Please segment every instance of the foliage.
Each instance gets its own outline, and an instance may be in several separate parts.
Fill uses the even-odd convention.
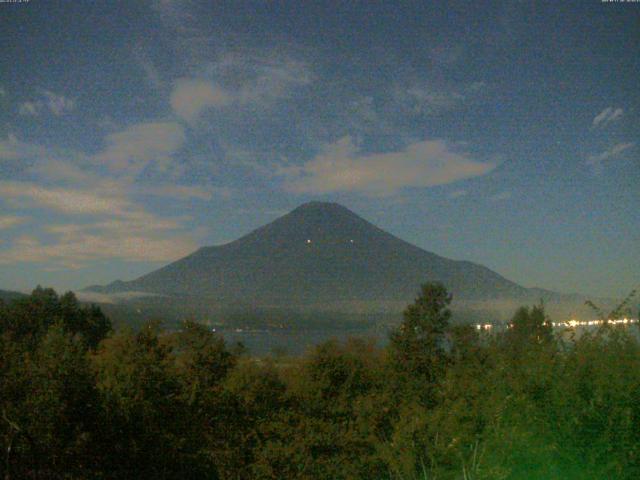
[[[109,322],[97,308],[80,305],[73,295],[37,288],[30,297],[0,305],[0,444],[2,455],[0,474],[4,479],[115,478],[328,479],[627,479],[640,477],[640,347],[635,326],[613,327],[608,324],[580,335],[554,336],[543,305],[519,308],[505,332],[488,335],[467,326],[449,326],[451,296],[440,284],[427,284],[405,312],[403,323],[391,333],[388,347],[363,339],[324,342],[302,357],[249,358],[201,325],[189,322],[168,333],[151,322],[136,332],[126,329],[109,333]]]

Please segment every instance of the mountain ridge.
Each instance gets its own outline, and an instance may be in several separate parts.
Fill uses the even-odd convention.
[[[19,292],[3,290],[0,290],[0,300],[7,302],[18,299],[27,297],[27,295]]]
[[[530,296],[527,289],[481,265],[465,260],[451,260],[413,245],[381,229],[340,204],[323,202],[309,202],[225,245],[202,247],[187,256],[131,281],[117,281],[105,286],[90,286],[85,291],[101,293],[141,292],[171,296],[184,295],[210,298],[221,304],[239,302],[251,305],[278,304],[292,305],[327,302],[392,300],[397,301],[411,300],[419,284],[432,280],[443,282],[457,298],[481,300],[507,298],[525,299]]]

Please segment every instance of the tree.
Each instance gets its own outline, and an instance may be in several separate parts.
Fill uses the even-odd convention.
[[[3,336],[2,358],[7,361],[0,370],[0,386],[3,392],[0,402],[1,421],[4,432],[3,450],[5,454],[4,478],[61,478],[63,472],[74,478],[84,478],[93,467],[91,454],[92,442],[91,436],[95,426],[97,403],[92,375],[86,358],[86,346],[79,337],[70,335],[59,325],[51,326],[34,351],[20,351],[21,346]]]
[[[98,306],[92,305],[85,307],[81,306],[73,292],[68,292],[60,297],[59,302],[60,316],[65,330],[73,334],[81,334],[90,348],[95,349],[101,340],[105,338],[112,329],[110,320],[106,317]]]
[[[507,338],[511,341],[518,345],[527,344],[550,344],[553,339],[552,325],[547,316],[544,309],[544,305],[541,303],[529,309],[528,307],[520,307],[512,317],[510,330],[508,332]]]
[[[195,402],[203,393],[220,384],[237,362],[237,356],[230,352],[223,338],[213,333],[205,326],[191,321],[183,322],[181,330],[171,335],[167,343],[172,346],[176,354],[176,363],[178,371],[190,396],[189,402]]]
[[[102,312],[100,308],[94,305],[86,306],[81,305],[73,293],[68,292],[59,297],[53,289],[38,286],[29,297],[19,299],[0,309],[0,332],[9,332],[15,340],[28,342],[33,349],[51,325],[57,324],[61,325],[65,331],[73,335],[78,334],[82,336],[89,347],[94,349],[98,344],[112,329],[111,322]]]
[[[210,462],[201,455],[202,444],[195,445],[187,439],[192,439],[189,406],[185,404],[181,382],[175,371],[175,357],[170,346],[163,343],[156,324],[148,324],[137,334],[125,331],[120,332],[104,341],[92,359],[98,392],[102,400],[104,416],[99,448],[103,456],[103,466],[108,478],[124,478],[132,475],[138,478],[216,478]]]
[[[430,399],[427,403],[433,400],[433,387],[436,381],[440,377],[446,362],[446,342],[445,335],[449,326],[451,312],[448,307],[453,297],[440,282],[422,284],[420,294],[413,303],[406,308],[403,314],[404,319],[399,328],[390,334],[390,346],[391,360],[396,370],[405,374],[420,388],[423,397]]]

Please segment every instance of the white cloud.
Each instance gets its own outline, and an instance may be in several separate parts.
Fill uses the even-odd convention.
[[[321,153],[312,160],[299,167],[283,167],[280,172],[285,178],[285,190],[297,193],[321,193],[339,191],[355,191],[375,195],[390,194],[404,187],[427,187],[445,184],[464,179],[486,174],[494,168],[494,164],[474,161],[467,154],[451,151],[446,142],[439,140],[428,140],[411,144],[402,150],[393,152],[361,154],[349,135],[332,144],[325,147]]]
[[[266,106],[280,99],[285,98],[296,88],[310,83],[312,79],[311,72],[305,64],[275,53],[251,54],[244,52],[241,55],[230,53],[208,66],[205,78],[182,78],[176,81],[171,97],[170,102],[175,114],[190,123],[195,122],[204,111],[210,108],[220,108],[232,105],[259,105]]]
[[[205,109],[213,107],[222,107],[228,105],[232,102],[232,97],[218,86],[209,81],[200,79],[188,79],[184,78],[178,80],[171,95],[170,103],[175,113],[188,122],[194,122]]]
[[[47,110],[55,116],[61,116],[72,111],[75,107],[75,101],[64,96],[48,90],[41,90],[40,98],[38,99],[27,101],[19,105],[18,111],[20,115],[29,116],[36,116]]]
[[[122,131],[108,135],[106,141],[107,145],[105,150],[92,157],[94,163],[105,165],[112,171],[138,173],[151,162],[164,169],[170,166],[172,162],[171,156],[184,144],[185,134],[183,127],[175,122],[147,122],[133,125]]]
[[[592,128],[602,127],[606,126],[606,125],[619,119],[623,116],[624,112],[622,108],[607,107],[594,117],[592,124]]]
[[[627,143],[621,143],[617,144],[601,153],[596,155],[589,156],[587,160],[587,164],[592,165],[597,165],[603,162],[619,156],[624,152],[630,149],[636,145],[632,142]]]
[[[116,258],[131,261],[171,261],[191,252],[198,247],[196,240],[204,233],[201,229],[191,227],[192,221],[187,217],[162,217],[148,211],[141,202],[139,196],[152,195],[186,201],[193,199],[209,200],[214,195],[229,195],[229,189],[196,185],[182,185],[172,176],[173,183],[167,183],[166,172],[143,182],[138,174],[147,164],[162,167],[174,161],[173,155],[184,143],[185,136],[183,127],[179,123],[158,121],[135,125],[106,137],[106,149],[91,157],[79,152],[55,152],[36,145],[24,144],[12,135],[0,141],[0,161],[30,160],[22,170],[23,180],[0,180],[0,208],[33,209],[33,216],[38,219],[38,230],[30,235],[4,242],[0,251],[0,264],[14,264],[24,262],[42,263],[44,269],[66,269],[81,268],[93,260]],[[0,217],[0,229],[10,228],[24,222],[26,218],[7,215]],[[49,217],[60,223],[51,224]]]
[[[71,201],[71,207],[66,199],[62,201],[54,196],[52,201],[49,193],[45,195],[38,194],[31,200],[44,206],[67,214],[90,213],[94,215],[93,220],[86,223],[69,223],[46,225],[42,227],[42,232],[47,234],[47,241],[34,236],[23,236],[18,238],[7,248],[0,250],[0,264],[13,264],[23,262],[48,264],[52,268],[72,269],[84,266],[88,261],[115,258],[131,261],[170,261],[181,257],[197,249],[197,243],[183,225],[191,219],[185,217],[169,218],[162,218],[148,212],[125,199],[117,201],[109,207],[108,200],[103,203],[96,203],[95,199],[88,203],[77,204]],[[87,192],[66,192],[68,198],[80,199]],[[4,193],[0,183],[0,196]]]
[[[37,102],[28,101],[19,105],[18,111],[20,115],[27,116],[37,116],[41,109],[41,103]]]
[[[0,216],[0,230],[9,229],[22,224],[29,220],[25,217],[12,216]]]
[[[21,237],[15,240],[9,249],[0,250],[0,264],[11,264],[20,262],[58,264],[66,268],[80,268],[86,261],[117,258],[130,261],[148,261],[161,262],[174,260],[194,251],[198,246],[193,240],[187,237],[179,237],[126,234],[119,236],[84,234],[75,234],[71,236],[63,236],[50,243],[42,243],[39,239],[32,237]]]
[[[69,214],[121,214],[130,208],[130,203],[125,199],[90,191],[43,187],[31,182],[0,181],[0,196],[7,201],[17,203],[19,198],[36,207],[41,207]]]
[[[286,98],[293,89],[311,83],[312,75],[306,64],[297,61],[273,55],[257,58],[250,57],[242,61],[227,61],[229,72],[233,72],[240,76],[240,80],[247,79],[236,93],[239,103],[244,104],[258,102],[271,102],[281,98]]]
[[[12,134],[9,133],[6,140],[0,140],[0,160],[16,160],[36,156],[43,156],[46,154],[46,150],[41,147],[21,142]]]
[[[444,111],[453,109],[468,102],[475,100],[486,88],[485,82],[474,82],[469,84],[454,87],[450,86],[446,87],[438,87],[428,84],[416,84],[409,86],[396,86],[393,92],[393,96],[396,101],[405,108],[416,113],[420,113],[424,112],[431,113]]]
[[[232,194],[231,189],[224,187],[207,187],[184,185],[163,184],[161,185],[156,185],[136,188],[136,192],[139,192],[143,194],[181,199],[191,199],[210,200],[215,195],[223,197],[228,197]]]
[[[71,99],[67,98],[63,96],[47,90],[43,90],[44,100],[45,104],[48,108],[50,112],[57,116],[60,116],[73,110],[75,106],[75,101]]]
[[[40,178],[45,179],[49,182],[53,181],[66,183],[87,185],[98,181],[95,177],[85,170],[67,160],[62,160],[55,158],[46,158],[34,164],[30,171]]]

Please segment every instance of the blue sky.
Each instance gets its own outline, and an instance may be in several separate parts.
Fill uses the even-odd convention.
[[[402,238],[440,255],[479,262],[521,284],[596,295],[622,296],[640,283],[640,3],[560,2],[203,2],[175,0],[128,2],[30,2],[0,5],[0,288],[29,290],[39,283],[65,289],[136,277],[203,246],[228,242],[310,200],[336,201]]]

